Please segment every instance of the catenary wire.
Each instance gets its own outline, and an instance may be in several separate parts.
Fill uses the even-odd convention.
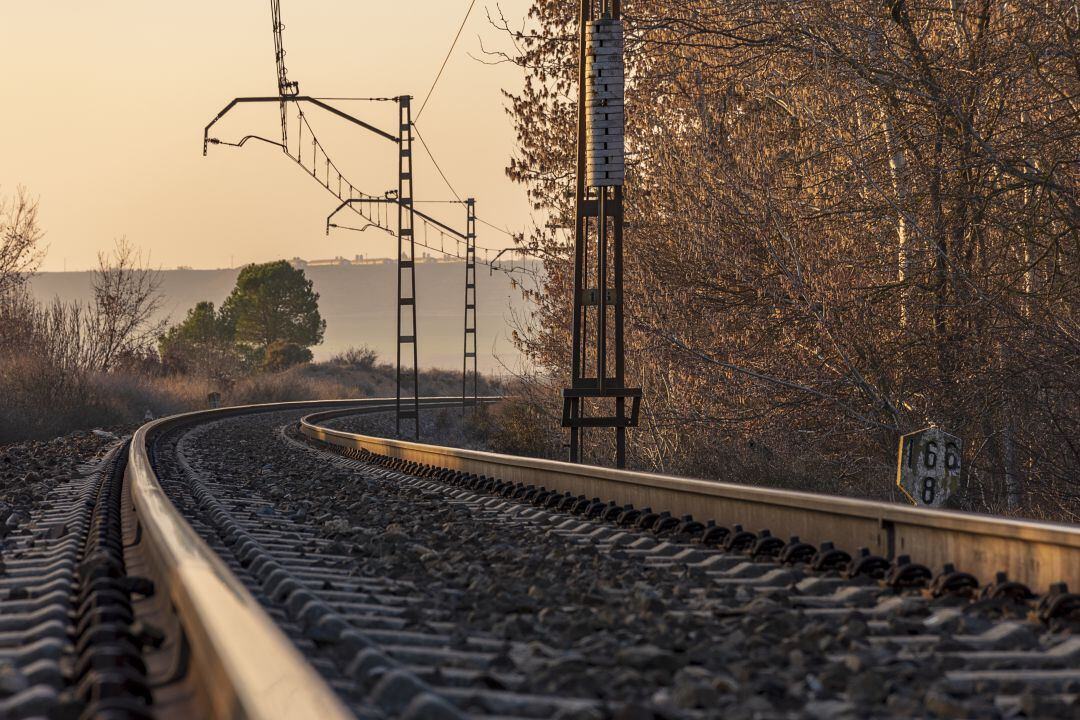
[[[427,105],[442,75],[453,52],[469,17],[475,5],[476,0],[471,0],[465,15],[459,27],[450,47],[428,92],[418,112],[414,121],[419,119]]]

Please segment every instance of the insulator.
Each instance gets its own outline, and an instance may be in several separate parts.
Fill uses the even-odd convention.
[[[585,95],[587,184],[594,187],[622,185],[624,177],[624,89],[623,28],[621,20],[606,18],[588,22],[586,28],[586,91]]]

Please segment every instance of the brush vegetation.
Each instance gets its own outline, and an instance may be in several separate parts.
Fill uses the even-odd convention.
[[[325,327],[310,280],[283,261],[245,267],[233,292],[218,309],[210,302],[199,302],[172,328],[156,318],[161,305],[160,276],[133,244],[121,239],[109,253],[102,253],[92,276],[93,298],[86,302],[40,302],[32,297],[26,283],[42,257],[37,201],[21,188],[12,195],[0,195],[0,444],[62,435],[77,429],[104,427],[128,429],[148,419],[207,407],[210,393],[219,393],[224,406],[266,402],[394,396],[397,371],[369,348],[352,348],[320,363],[312,363],[310,347],[321,342]],[[420,372],[420,393],[451,396],[461,393],[461,374],[452,371],[430,370]],[[494,392],[493,383],[482,377],[482,393]]]

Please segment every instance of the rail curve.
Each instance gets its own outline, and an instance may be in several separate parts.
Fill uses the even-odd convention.
[[[125,478],[140,534],[140,541],[149,559],[144,568],[159,590],[167,593],[189,653],[187,682],[193,687],[194,704],[208,717],[270,720],[307,717],[328,720],[354,717],[213,549],[195,531],[163,491],[149,453],[156,437],[176,428],[242,415],[296,409],[330,408],[350,414],[390,410],[393,399],[371,399],[291,402],[232,407],[186,413],[155,420],[137,429],[129,445]],[[427,409],[455,405],[454,398],[421,398]]]
[[[1042,716],[1080,705],[1080,598],[1065,586],[1080,587],[1080,528],[1021,521],[478,452],[351,433],[329,426],[337,418],[392,410],[394,400],[363,399],[257,405],[187,413],[150,422],[80,477],[59,488],[29,525],[1,542],[0,661],[22,671],[29,685],[22,690],[11,674],[0,689],[0,717],[41,717],[73,705],[113,717],[315,718],[614,717],[642,717],[651,701],[688,708],[692,717],[712,717],[762,692],[777,693],[772,707],[809,710],[812,717],[882,709],[892,690],[917,693],[889,707],[892,714]],[[731,675],[726,669],[757,635],[794,646],[792,685],[778,691],[765,674]],[[359,527],[307,517],[286,494],[309,491],[296,477],[321,474],[331,467],[321,491],[333,492]],[[470,579],[489,565],[496,582],[520,583],[519,590],[474,593]],[[943,689],[919,690],[916,680],[890,680],[885,668],[919,677],[936,672]],[[604,684],[619,680],[644,705],[614,703]],[[664,650],[644,628],[691,633]],[[572,648],[559,651],[545,644],[549,626]],[[424,398],[427,409],[457,407],[457,399]],[[579,615],[603,629],[590,636],[574,624]],[[709,641],[688,651],[679,644],[700,636]],[[798,669],[805,652],[821,667]],[[76,672],[63,671],[63,658],[74,654]],[[292,491],[273,484],[292,473]],[[619,616],[624,601],[638,609]]]
[[[923,509],[887,503],[615,469],[429,445],[344,432],[321,424],[342,414],[335,410],[305,416],[300,422],[301,432],[311,439],[341,448],[369,451],[374,454],[574,495],[665,511],[676,517],[690,514],[699,520],[735,522],[750,530],[768,529],[774,534],[799,536],[804,542],[816,544],[828,541],[843,549],[869,548],[872,553],[892,560],[903,555],[935,569],[949,563],[987,582],[1003,571],[1011,579],[1041,590],[1060,582],[1080,588],[1080,527],[1055,523],[1009,519],[973,513]]]

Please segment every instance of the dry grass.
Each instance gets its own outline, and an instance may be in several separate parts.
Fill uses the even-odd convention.
[[[143,422],[147,415],[158,417],[208,407],[208,393],[221,392],[223,405],[238,405],[268,402],[390,396],[395,393],[395,371],[392,365],[338,358],[327,362],[297,366],[284,371],[246,377],[225,388],[205,378],[181,375],[159,375],[136,370],[120,370],[108,373],[69,374],[54,370],[30,357],[8,357],[0,359],[0,443],[55,437],[75,430],[101,427],[127,430]],[[422,395],[458,395],[461,390],[460,374],[443,370],[422,371],[420,383]],[[484,378],[480,392],[487,393],[497,389],[493,382]]]
[[[527,396],[516,394],[513,387],[507,395],[507,399],[472,417],[467,431],[492,452],[547,459],[566,459],[565,432],[559,425],[559,419],[548,414],[543,406],[530,400]]]

